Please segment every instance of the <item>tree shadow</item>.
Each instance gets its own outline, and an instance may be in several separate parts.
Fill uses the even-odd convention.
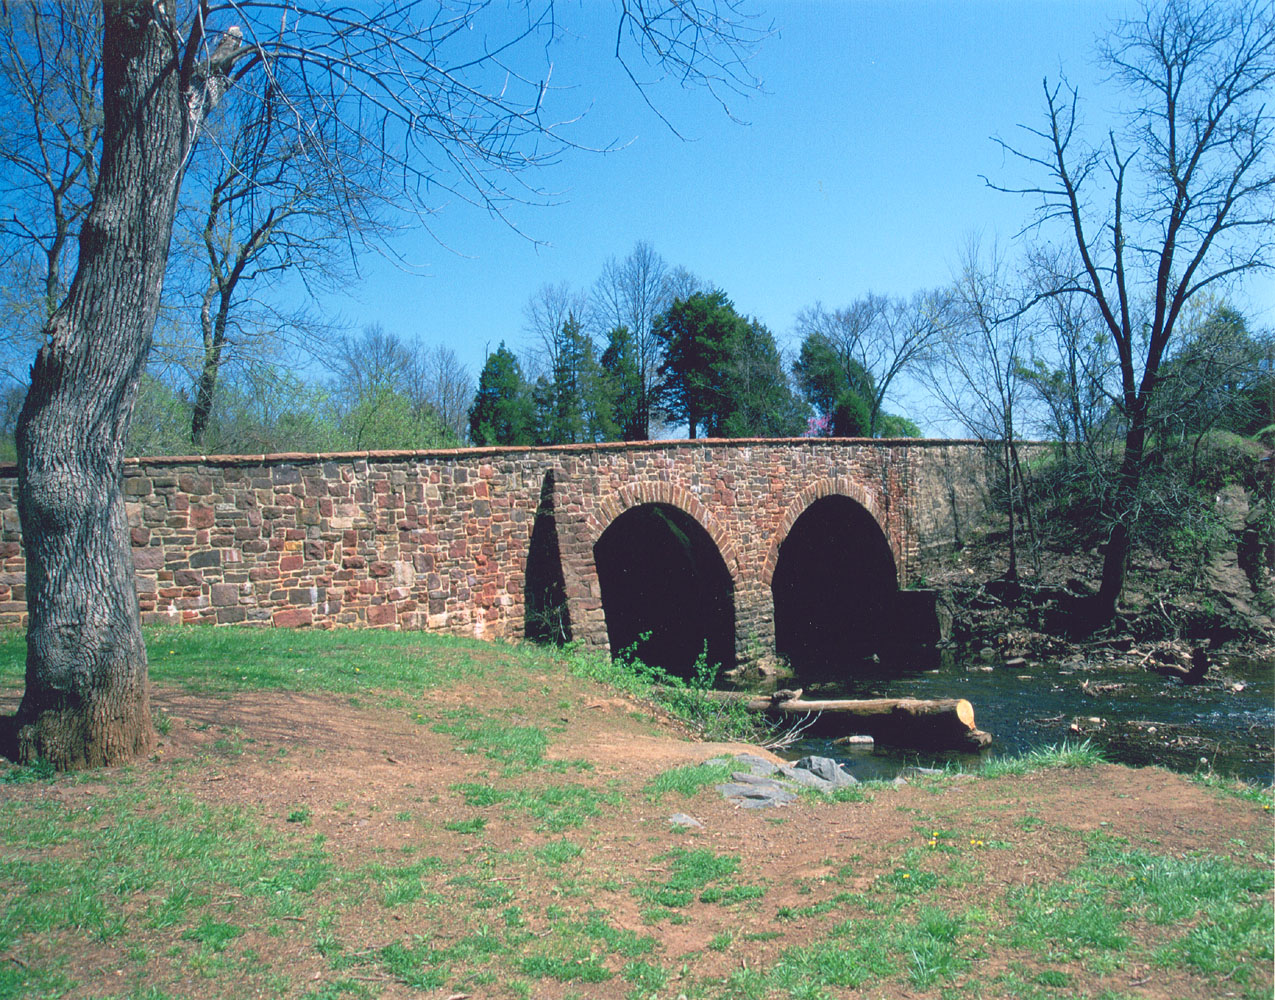
[[[524,635],[533,641],[563,645],[573,640],[554,509],[554,474],[551,470],[545,473],[529,546],[524,586]]]
[[[19,763],[18,758],[18,727],[17,714],[11,715],[0,715],[0,756],[15,764]]]

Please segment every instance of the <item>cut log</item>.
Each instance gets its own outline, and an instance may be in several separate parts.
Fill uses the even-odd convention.
[[[713,700],[742,703],[749,710],[763,712],[774,718],[794,720],[804,718],[812,719],[807,731],[813,735],[840,736],[863,734],[872,736],[876,742],[885,745],[933,749],[979,749],[991,743],[991,736],[976,728],[972,703],[964,699],[925,700],[908,698],[848,699],[807,699],[800,697],[777,700],[770,696],[736,692],[710,691],[702,693]]]

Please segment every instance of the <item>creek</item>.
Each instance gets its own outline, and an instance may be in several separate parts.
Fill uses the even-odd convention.
[[[917,650],[882,661],[863,660],[821,681],[784,681],[782,687],[804,683],[806,697],[831,698],[912,697],[921,699],[962,697],[973,703],[977,727],[993,734],[993,744],[981,754],[928,752],[840,744],[826,739],[803,739],[781,752],[788,759],[813,754],[837,758],[859,780],[890,779],[909,766],[940,767],[952,762],[971,770],[990,756],[1010,756],[1067,742],[1091,741],[1109,761],[1135,766],[1157,765],[1185,773],[1208,771],[1262,785],[1272,784],[1275,761],[1271,744],[1275,721],[1275,659],[1229,658],[1225,665],[1215,666],[1204,683],[1193,687],[1138,668],[1102,660],[1073,659],[1018,667],[982,659],[977,653],[957,650]]]

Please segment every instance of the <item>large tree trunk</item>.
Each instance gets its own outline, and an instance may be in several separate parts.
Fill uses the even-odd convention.
[[[1106,545],[1100,587],[1093,601],[1093,625],[1109,624],[1115,617],[1119,598],[1123,590],[1128,560],[1132,541],[1128,525],[1141,484],[1146,438],[1145,408],[1136,404],[1131,407],[1131,423],[1125,439],[1125,450],[1117,480],[1114,502],[1115,520]]]
[[[29,619],[25,693],[17,717],[19,759],[44,758],[60,769],[117,764],[149,749],[155,739],[148,701],[147,663],[135,591],[131,546],[121,487],[121,459],[159,303],[190,122],[182,92],[175,32],[166,31],[164,5],[119,0],[105,5],[103,76],[105,125],[101,167],[92,208],[81,233],[78,267],[66,299],[49,321],[17,428],[19,506],[26,554]]]

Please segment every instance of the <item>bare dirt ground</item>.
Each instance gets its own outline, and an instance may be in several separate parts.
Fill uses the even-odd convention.
[[[641,788],[656,773],[746,747],[695,742],[630,699],[586,692],[576,699],[546,700],[555,726],[549,757],[576,763],[580,781],[618,791],[623,799],[566,836],[584,849],[579,878],[592,886],[586,905],[605,911],[612,926],[658,939],[657,959],[668,967],[692,960],[696,977],[727,976],[734,968],[767,968],[784,949],[817,937],[845,915],[810,907],[838,893],[868,892],[937,830],[957,831],[952,843],[976,876],[956,888],[934,887],[927,902],[995,910],[1012,887],[1058,883],[1084,860],[1088,839],[1098,832],[1161,855],[1251,858],[1271,845],[1271,816],[1261,805],[1228,797],[1162,770],[1108,766],[988,779],[925,781],[874,792],[868,801],[832,804],[803,799],[781,810],[739,810],[707,789],[689,800],[672,794],[654,802]],[[223,698],[160,688],[153,704],[171,723],[153,757],[137,766],[140,780],[154,779],[196,801],[247,809],[283,843],[297,840],[297,810],[307,811],[306,835],[320,834],[336,865],[351,870],[410,848],[442,860],[444,871],[472,868],[475,852],[524,860],[486,877],[515,890],[531,934],[549,934],[546,913],[563,902],[561,885],[538,870],[533,850],[562,835],[538,832],[524,818],[494,810],[480,839],[449,832],[446,825],[475,814],[453,789],[489,764],[419,719],[416,705],[389,708],[344,696],[250,691]],[[741,881],[766,884],[765,906],[750,913],[694,902],[680,922],[645,923],[632,887],[659,877],[667,851],[678,845],[739,855]],[[324,957],[306,943],[313,930],[300,917],[294,934],[251,933],[246,939],[266,966],[285,970],[298,997],[335,977]],[[1083,992],[1169,1000],[1219,997],[1214,985],[1182,973],[1138,966],[1087,977]],[[392,911],[371,900],[343,908],[332,930],[347,946],[369,953],[415,933],[411,908]],[[70,970],[81,985],[66,996],[117,996],[123,949],[62,938],[57,946],[72,949]],[[221,981],[175,980],[161,956],[176,936],[148,930],[128,938],[156,954],[146,975],[177,996],[271,995],[257,988],[228,993]],[[78,805],[103,792],[103,782],[87,779],[0,786],[0,797]],[[540,981],[535,996],[625,997],[632,988],[618,977],[573,991],[559,982]],[[380,997],[454,996],[459,992],[414,990],[377,971],[363,977]],[[993,953],[972,974],[986,982],[1009,966],[1031,967],[1031,957]],[[430,693],[430,705],[484,703],[485,691]],[[685,831],[669,827],[674,812],[691,812],[704,827]],[[940,992],[891,988],[878,996],[938,996]],[[737,943],[721,951],[709,946],[724,933],[737,935]],[[17,692],[0,695],[0,713],[16,710]],[[788,909],[795,914],[779,924],[769,916]],[[449,930],[434,923],[429,930],[446,941]]]

